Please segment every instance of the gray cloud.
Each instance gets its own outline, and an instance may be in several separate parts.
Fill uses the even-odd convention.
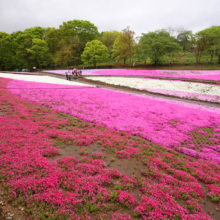
[[[46,27],[55,27],[57,28],[65,21],[76,19],[84,20],[88,20],[96,25],[100,31],[116,30],[120,31],[128,26],[137,33],[136,34],[138,35],[159,29],[170,27],[182,26],[186,29],[195,32],[209,27],[215,25],[219,25],[220,18],[219,7],[219,2],[216,0],[209,0],[208,2],[204,0],[135,0],[113,0],[109,1],[99,0],[6,0],[2,0],[0,3],[0,31],[11,33],[19,30],[23,31],[24,29],[37,26]]]

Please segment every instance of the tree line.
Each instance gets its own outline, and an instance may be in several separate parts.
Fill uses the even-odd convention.
[[[11,34],[0,32],[0,70],[12,70],[16,68],[27,68],[31,70],[35,66],[38,68],[56,68],[74,66],[82,64],[95,66],[99,63],[112,59],[118,62],[128,63],[131,65],[133,60],[140,61],[145,61],[149,58],[156,65],[163,63],[165,55],[171,55],[180,52],[190,51],[194,53],[197,63],[200,63],[201,56],[205,53],[211,54],[209,62],[212,63],[214,55],[218,55],[218,61],[220,64],[220,26],[213,26],[193,34],[192,31],[181,28],[170,28],[158,30],[153,32],[143,33],[140,37],[135,37],[135,32],[128,27],[120,31],[108,31],[99,33],[98,29],[95,25],[88,21],[80,20],[73,20],[62,23],[58,29],[54,28],[47,28],[37,27],[29,28],[23,31],[18,31]]]

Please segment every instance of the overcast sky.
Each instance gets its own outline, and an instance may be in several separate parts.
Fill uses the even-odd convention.
[[[170,27],[182,26],[187,30],[192,30],[194,33],[198,31],[214,25],[220,25],[220,11],[219,0],[0,0],[0,31],[11,33],[19,30],[23,31],[27,28],[38,26],[45,27],[53,27],[58,28],[63,22],[76,19],[83,20],[87,20],[94,24],[98,27],[99,32],[113,30],[120,31],[128,26],[138,35],[159,29]]]

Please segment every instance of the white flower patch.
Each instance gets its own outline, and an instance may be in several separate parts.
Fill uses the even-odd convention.
[[[200,83],[190,82],[172,81],[168,80],[161,80],[137,78],[130,78],[110,77],[86,77],[89,79],[106,83],[114,85],[125,86],[132,88],[143,90],[154,89],[168,90],[185,92],[192,93],[198,93],[206,95],[211,95],[220,96],[220,86],[204,84]]]
[[[85,85],[88,86],[88,85],[78,82],[74,81],[76,80],[69,81],[67,80],[54,77],[38,75],[24,75],[18,74],[20,75],[4,73],[0,73],[0,77],[13,79],[26,81],[39,82],[44,83],[57,84],[68,85],[85,86]],[[90,84],[89,86],[91,86]]]

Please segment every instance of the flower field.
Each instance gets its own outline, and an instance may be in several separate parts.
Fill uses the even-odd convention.
[[[220,103],[220,96],[218,95],[210,95],[198,93],[187,92],[177,91],[170,90],[156,89],[147,89],[147,91],[155,93],[167,95],[171,96],[178,97],[191,100],[196,100],[210,102],[216,103]]]
[[[95,71],[91,73],[94,75],[126,75],[145,76],[165,77],[181,78],[194,79],[209,80],[213,80],[220,81],[220,70],[211,70],[207,71],[199,70],[139,70],[131,69],[123,70],[119,69],[121,70],[109,70]]]
[[[100,88],[76,86],[69,90],[69,86],[65,87],[62,85],[47,84],[24,81],[19,81],[13,80],[8,84],[7,88],[13,93],[30,100],[70,115],[95,123],[102,123],[109,128],[128,132],[143,137],[152,142],[175,149],[189,148],[197,154],[197,150],[199,151],[198,156],[204,158],[214,161],[220,164],[220,158],[218,153],[219,143],[220,120],[219,113],[215,113],[201,110],[196,111],[188,105],[188,107],[172,104],[161,99],[152,99],[142,96],[134,95]],[[194,137],[192,134],[193,131],[198,131],[202,128],[211,128],[203,144],[198,143],[194,144]],[[213,152],[205,153],[202,150],[202,146],[213,150],[213,144],[216,148],[216,154],[213,158]]]
[[[0,77],[5,78],[7,78],[21,80],[29,82],[36,82],[43,83],[47,82],[47,84],[52,84],[69,85],[82,85],[82,84],[75,81],[72,81],[62,80],[52,77],[47,76],[33,75],[22,75],[12,74],[4,73],[0,73]]]
[[[39,75],[39,73],[33,72],[25,72],[19,71],[21,72],[13,71],[4,71],[4,73],[5,73],[9,74],[7,73],[12,74],[18,74],[31,75]]]
[[[107,75],[116,76],[121,76],[119,75],[126,76],[148,76],[163,77],[184,78],[191,79],[212,80],[220,81],[220,70],[149,70],[129,69],[101,69],[95,70],[97,69],[92,69],[90,70],[83,70],[82,74],[85,75],[102,75],[109,76]],[[49,72],[64,75],[67,70],[46,70],[42,72]]]
[[[219,103],[220,101],[220,88],[218,85],[189,82],[176,81],[166,80],[150,79],[130,78],[108,77],[87,77],[87,79],[88,79],[114,85],[124,86],[141,90],[146,90],[150,92],[162,94],[179,97],[181,98],[198,100]]]
[[[86,70],[82,70],[82,74],[85,75],[98,75],[96,74],[97,72],[101,71],[105,71],[102,69],[98,69],[100,70],[94,69],[90,69]],[[56,74],[65,75],[68,70],[66,69],[62,69],[64,70],[44,70],[41,72],[50,73],[54,73]],[[94,73],[95,71],[96,73]]]
[[[88,86],[75,82],[57,82],[50,79],[50,84],[34,75],[31,82],[29,78],[0,78],[0,174],[0,181],[5,190],[4,200],[16,207],[23,207],[29,219],[97,219],[101,220],[153,219],[220,219],[220,213],[219,201],[220,191],[220,109],[150,97]]]

